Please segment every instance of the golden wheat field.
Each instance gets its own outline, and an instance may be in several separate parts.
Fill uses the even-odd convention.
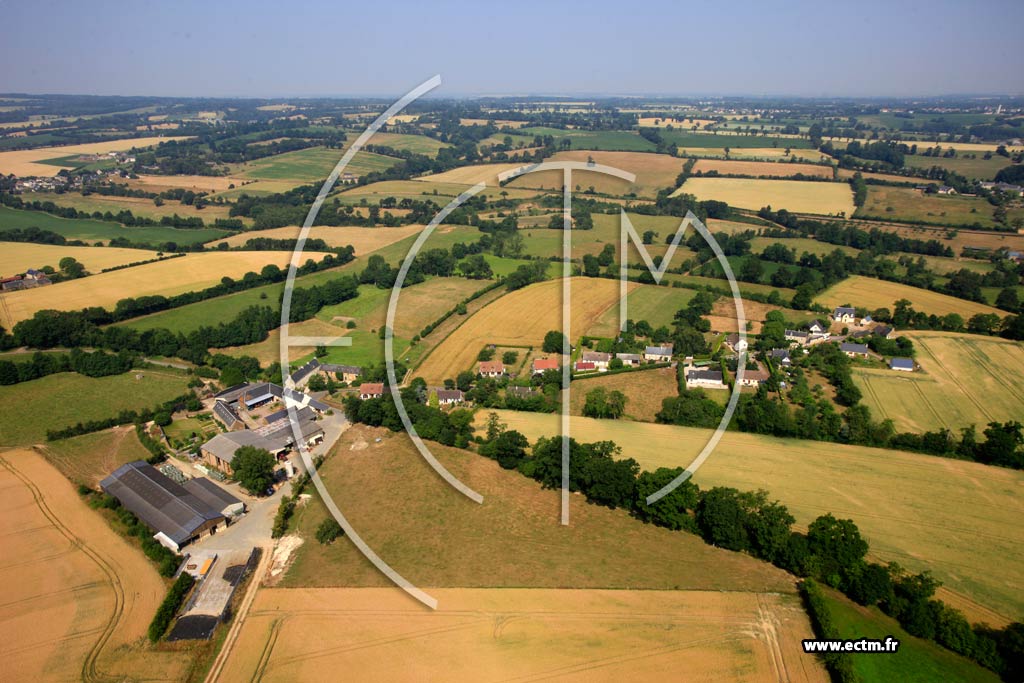
[[[337,680],[337,671],[359,680],[525,681],[529,680],[616,681],[663,677],[666,671],[686,672],[687,680],[744,680],[752,683],[782,681],[825,683],[829,679],[819,660],[803,655],[800,641],[813,635],[798,596],[734,592],[531,589],[432,589],[439,602],[437,611],[426,610],[395,588],[286,589],[270,588],[258,594],[222,675],[224,683],[247,681]]]
[[[844,213],[849,216],[853,214],[855,208],[850,186],[846,183],[734,178],[690,178],[672,195],[685,194],[693,195],[700,200],[718,200],[739,208],[755,210],[768,206],[775,210],[784,209],[794,212],[826,215]]]
[[[460,371],[472,368],[479,352],[485,344],[540,347],[546,332],[562,329],[562,279],[556,279],[543,282],[509,293],[474,314],[428,355],[414,374],[425,379],[429,383],[439,383],[448,378],[454,378]],[[620,284],[615,280],[582,278],[571,278],[572,295],[570,328],[572,335],[579,335],[590,329],[604,311],[618,302]]]
[[[715,172],[724,175],[742,175],[759,177],[764,176],[784,178],[798,174],[829,179],[833,178],[833,172],[831,167],[812,164],[792,163],[782,163],[766,161],[722,160],[701,159],[696,162],[692,170],[693,174]]]
[[[39,163],[40,161],[85,154],[102,154],[115,151],[125,151],[135,148],[144,148],[153,146],[163,142],[185,138],[179,137],[166,137],[159,136],[139,138],[112,140],[96,143],[56,147],[45,147],[27,150],[0,152],[0,174],[13,174],[19,176],[56,176],[62,168],[72,169],[74,166],[63,166]]]
[[[557,153],[550,158],[550,162],[571,161],[585,163],[592,158],[595,163],[608,166],[635,174],[637,179],[634,183],[602,173],[574,170],[572,174],[572,187],[585,191],[592,187],[599,193],[618,195],[634,193],[640,196],[655,196],[658,190],[674,186],[686,160],[667,155],[643,152],[569,151]],[[509,183],[511,187],[536,188],[560,191],[564,183],[563,171],[543,171],[528,174]]]
[[[149,260],[156,258],[156,252],[140,249],[100,247],[75,247],[26,243],[5,243],[0,253],[0,276],[8,276],[26,271],[31,268],[39,269],[48,265],[57,270],[61,258],[71,257],[83,264],[88,271],[97,273],[104,269],[131,263]]]
[[[230,176],[168,175],[139,175],[138,177],[124,180],[124,184],[130,187],[155,192],[176,188],[181,188],[198,192],[205,192],[214,193],[242,187],[247,183],[252,183],[252,181]]]
[[[6,305],[11,317],[10,324],[32,317],[37,311],[46,309],[73,310],[96,306],[112,309],[118,301],[125,298],[152,295],[168,296],[206,288],[219,283],[223,277],[241,278],[246,272],[257,272],[267,265],[286,266],[292,257],[292,252],[276,251],[248,252],[216,252],[198,253],[41,287],[5,293]],[[319,259],[325,254],[308,252],[301,257]]]
[[[353,246],[357,255],[365,255],[418,233],[423,229],[423,225],[409,225],[398,227],[337,227],[315,226],[310,229],[306,239],[322,239],[331,247]],[[242,247],[248,240],[259,238],[284,239],[295,240],[301,230],[298,226],[285,227],[239,233],[226,238],[213,240],[206,244],[211,247],[225,242],[231,247]],[[445,232],[445,227],[441,226],[435,232]]]
[[[987,305],[954,297],[947,295],[902,284],[854,275],[823,291],[816,297],[816,301],[830,307],[849,305],[873,310],[884,307],[893,310],[895,301],[907,298],[912,304],[914,309],[928,314],[943,315],[954,313],[961,315],[965,320],[976,314],[995,314],[1001,317],[1006,316],[1006,312]]]
[[[521,167],[525,164],[517,163],[494,163],[460,167],[440,173],[423,176],[415,179],[421,182],[458,184],[471,186],[482,182],[490,186],[498,186],[497,176],[503,172]]]

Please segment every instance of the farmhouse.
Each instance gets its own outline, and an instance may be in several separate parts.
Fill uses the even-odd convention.
[[[801,330],[791,330],[787,329],[784,333],[784,336],[787,341],[794,342],[802,346],[804,346],[808,344],[810,336],[809,332]]]
[[[770,357],[781,366],[788,367],[791,365],[791,359],[788,349],[772,349],[770,352]]]
[[[942,185],[936,189],[937,194],[946,195],[952,195],[957,194],[956,190],[952,186]]]
[[[915,371],[915,365],[913,359],[907,358],[894,357],[890,361],[890,369],[895,370],[911,372]]]
[[[755,388],[759,387],[762,382],[766,381],[770,378],[770,374],[759,365],[756,370],[745,370],[741,384],[741,385],[747,387],[751,387]]]
[[[620,360],[621,360],[624,366],[637,367],[642,363],[642,357],[640,354],[626,353],[617,353],[615,357]]]
[[[876,336],[882,337],[886,339],[893,339],[895,335],[895,331],[893,327],[886,325],[878,325],[873,330],[873,334]]]
[[[740,353],[744,351],[749,347],[745,339],[742,339],[738,333],[732,333],[727,336],[724,342],[728,349],[736,353]]]
[[[581,357],[581,361],[593,363],[596,368],[601,371],[607,370],[612,357],[611,353],[584,351]]]
[[[101,482],[101,489],[116,499],[128,510],[155,532],[154,537],[158,542],[176,552],[189,543],[213,534],[227,525],[227,519],[220,510],[227,508],[236,508],[241,503],[221,489],[216,495],[204,485],[194,485],[189,489],[175,482],[144,461],[135,461],[121,466]],[[201,486],[203,491],[202,498],[195,493]],[[207,500],[219,501],[212,507]]]
[[[362,369],[356,366],[337,364],[320,364],[320,370],[326,374],[333,374],[337,378],[346,383],[351,383],[357,380],[362,374]]]
[[[464,403],[464,393],[460,390],[451,390],[441,389],[436,392],[439,405],[452,405]]]
[[[233,474],[232,464],[236,451],[243,446],[250,446],[266,450],[279,458],[295,446],[294,431],[286,409],[275,412],[268,417],[268,424],[252,430],[246,429],[217,435],[201,447],[201,454],[205,463],[229,475]],[[316,423],[316,413],[312,407],[306,406],[296,410],[296,420],[302,444],[310,448],[324,440],[324,430]]]
[[[363,383],[359,388],[360,393],[358,397],[362,400],[366,400],[383,397],[384,392],[384,387],[383,383]]]
[[[849,357],[853,358],[858,356],[863,357],[867,357],[869,352],[868,348],[865,344],[847,343],[842,343],[840,346],[840,350]]]
[[[686,384],[688,388],[694,387],[719,388],[717,389],[725,388],[722,371],[716,370],[712,370],[692,369],[686,376]]]
[[[494,378],[498,377],[502,377],[506,375],[506,369],[504,363],[501,361],[483,361],[479,363],[478,374],[483,377],[490,377]]]
[[[671,360],[673,353],[673,344],[666,344],[668,345],[656,346],[650,346],[646,347],[643,355],[646,361],[655,362],[667,362]]]
[[[533,360],[532,365],[532,374],[537,375],[542,374],[546,371],[551,370],[557,370],[559,367],[559,360],[556,358],[538,358]]]
[[[835,322],[849,324],[854,323],[856,319],[856,310],[852,307],[836,307],[832,314],[832,320]]]
[[[808,331],[813,334],[822,334],[826,333],[828,328],[815,318],[808,327]]]

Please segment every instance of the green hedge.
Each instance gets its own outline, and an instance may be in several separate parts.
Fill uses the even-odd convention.
[[[166,632],[170,624],[192,587],[195,580],[190,574],[183,572],[169,589],[167,595],[159,607],[148,629],[148,639],[154,643],[161,639]]]
[[[843,639],[834,623],[823,593],[819,585],[812,578],[807,578],[801,584],[801,592],[807,605],[816,637],[825,640],[838,640]],[[821,654],[823,661],[833,680],[839,683],[858,683],[859,679],[855,673],[851,654],[846,652],[826,652]]]

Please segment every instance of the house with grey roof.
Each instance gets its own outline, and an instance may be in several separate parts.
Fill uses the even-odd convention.
[[[855,343],[841,343],[840,348],[841,352],[852,358],[860,356],[861,357],[867,357],[869,353],[868,345]]]
[[[670,362],[673,354],[673,344],[666,344],[659,346],[647,346],[644,351],[644,360],[651,362]]]
[[[770,358],[779,365],[785,367],[789,367],[791,364],[791,357],[788,349],[780,349],[772,349],[769,354]]]
[[[641,364],[642,360],[641,354],[627,353],[616,353],[615,356],[617,359],[621,360],[624,366],[637,367]]]
[[[719,389],[726,388],[723,378],[723,373],[719,370],[711,370],[699,369],[693,368],[686,375],[686,384],[688,388],[698,388],[698,387]]]
[[[456,389],[454,390],[440,389],[436,391],[439,405],[455,405],[464,402],[464,395],[462,391]]]
[[[890,361],[889,367],[893,370],[912,372],[915,370],[915,364],[913,359],[909,358],[894,357]]]
[[[836,307],[831,316],[833,321],[846,324],[851,324],[855,322],[856,318],[856,310],[852,307]]]

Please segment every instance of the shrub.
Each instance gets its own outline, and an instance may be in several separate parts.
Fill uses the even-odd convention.
[[[339,537],[345,534],[340,524],[332,517],[323,521],[318,527],[316,533],[316,538],[321,545],[326,545],[330,544]]]
[[[162,638],[178,610],[194,584],[194,578],[189,574],[183,572],[171,586],[166,597],[159,607],[148,629],[149,640],[154,643]]]

